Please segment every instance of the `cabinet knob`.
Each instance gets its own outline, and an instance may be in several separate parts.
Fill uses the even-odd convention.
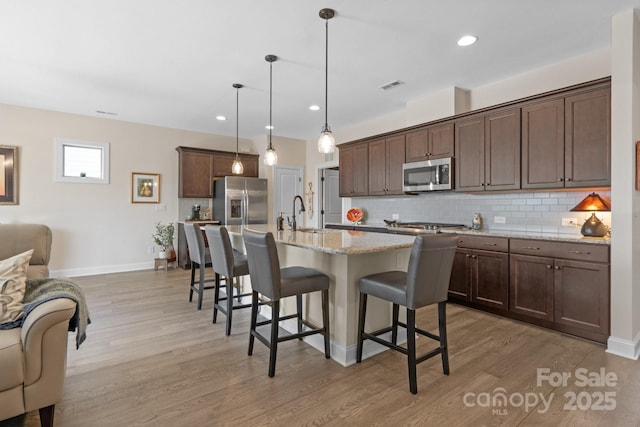
[[[547,269],[552,269],[552,266],[548,264],[546,266]]]
[[[565,180],[562,178],[558,178],[557,180],[558,182],[562,182]]]
[[[468,254],[465,255],[466,258],[470,258],[470,255]]]
[[[540,248],[538,247],[523,247],[523,249],[532,250],[540,250]]]
[[[560,267],[559,266],[555,266],[555,270],[560,270]]]
[[[566,181],[570,181],[573,179],[570,178],[566,178]]]
[[[585,252],[584,252],[577,250],[570,250],[567,252],[575,254],[580,254],[589,255],[590,253],[589,251]]]
[[[472,255],[472,256],[470,257],[474,259],[478,257],[476,255]]]

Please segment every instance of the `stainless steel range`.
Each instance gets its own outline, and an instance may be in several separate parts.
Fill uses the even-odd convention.
[[[451,231],[460,230],[465,228],[465,225],[460,224],[434,223],[430,222],[400,222],[389,225],[387,229],[389,233],[414,235],[421,234],[433,234],[440,233],[444,230]]]

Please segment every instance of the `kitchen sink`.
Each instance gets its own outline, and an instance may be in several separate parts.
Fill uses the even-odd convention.
[[[301,232],[309,233],[324,234],[326,230],[322,229],[314,228],[297,228],[296,231]]]

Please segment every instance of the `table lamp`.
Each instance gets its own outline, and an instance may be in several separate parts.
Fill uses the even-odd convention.
[[[581,229],[582,236],[597,237],[602,237],[606,236],[608,229],[606,225],[599,219],[595,216],[595,212],[607,212],[611,210],[611,206],[609,201],[595,193],[591,193],[582,200],[579,204],[574,207],[571,211],[584,212],[592,212],[591,217],[586,220]]]

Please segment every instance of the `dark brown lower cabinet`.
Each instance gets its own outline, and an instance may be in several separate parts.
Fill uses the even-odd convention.
[[[460,236],[458,240],[458,247],[454,260],[449,290],[449,295],[452,299],[456,299],[498,309],[508,310],[508,287],[509,257],[506,251],[508,247],[508,239],[502,238],[467,236]],[[487,250],[483,248],[495,249],[497,250]]]
[[[604,343],[609,336],[610,320],[610,280],[609,247],[605,245],[586,244],[516,239],[511,239],[510,248],[510,312],[530,318],[545,321],[544,325],[558,330]]]

